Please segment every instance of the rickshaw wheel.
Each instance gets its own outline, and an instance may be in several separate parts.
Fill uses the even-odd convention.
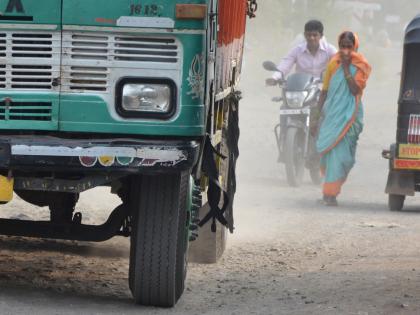
[[[403,209],[404,205],[405,197],[407,196],[403,195],[389,194],[388,199],[388,205],[390,210],[393,211],[400,211]]]

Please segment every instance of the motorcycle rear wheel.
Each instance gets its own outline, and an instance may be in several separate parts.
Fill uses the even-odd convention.
[[[287,179],[288,184],[293,187],[299,187],[303,180],[305,166],[304,153],[304,149],[305,141],[304,132],[298,128],[292,127],[287,130],[286,135],[284,153],[285,151],[285,167]]]

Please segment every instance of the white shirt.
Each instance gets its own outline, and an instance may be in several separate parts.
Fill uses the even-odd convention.
[[[296,65],[296,72],[310,74],[316,78],[320,78],[323,72],[326,68],[331,58],[337,53],[337,49],[323,38],[320,41],[320,45],[318,51],[313,55],[308,49],[306,40],[291,50],[286,57],[283,58],[277,67],[280,72],[274,73],[273,78],[277,80],[282,78],[282,73],[285,77],[290,73],[294,65]]]

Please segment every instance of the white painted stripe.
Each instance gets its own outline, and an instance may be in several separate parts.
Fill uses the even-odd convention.
[[[83,156],[98,157],[103,156],[122,157],[137,158],[155,160],[160,163],[171,162],[179,162],[187,159],[187,158],[183,151],[171,148],[165,149],[150,147],[140,148],[140,149],[121,147],[95,147],[87,148],[77,147],[73,148],[62,146],[49,146],[11,145],[11,155],[28,156],[43,156],[66,157],[78,157]]]
[[[73,25],[63,25],[63,30],[80,31],[92,31],[99,32],[97,31],[106,32],[116,32],[123,33],[127,32],[134,33],[146,33],[150,34],[154,33],[169,34],[182,34],[201,35],[205,35],[207,30],[188,30],[184,29],[180,30],[174,29],[146,28],[112,27],[87,26]]]
[[[58,26],[56,25],[42,24],[0,24],[0,29],[16,29],[33,30],[57,30],[58,28]]]
[[[137,157],[146,159],[157,160],[160,162],[168,162],[186,160],[186,158],[185,154],[181,151],[177,149],[169,149],[165,150],[156,148],[142,148],[137,150]]]
[[[117,26],[128,27],[132,27],[155,28],[175,28],[175,22],[173,19],[166,17],[143,17],[125,16],[121,16],[117,21]]]
[[[12,155],[39,156],[66,156],[70,157],[89,156],[95,157],[100,156],[111,156],[132,157],[136,157],[137,153],[136,149],[132,148],[118,147],[97,147],[85,148],[79,147],[73,148],[61,146],[53,147],[55,146],[40,146],[18,145],[12,145],[11,150]]]

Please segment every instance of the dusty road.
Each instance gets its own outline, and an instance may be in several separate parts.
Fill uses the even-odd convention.
[[[387,80],[378,72],[372,79],[365,96],[366,126],[359,145],[358,162],[346,185],[338,208],[325,208],[315,202],[320,196],[320,189],[307,182],[300,190],[287,187],[282,168],[277,164],[272,130],[277,118],[277,106],[270,103],[270,97],[276,91],[264,89],[262,81],[264,74],[258,67],[261,62],[254,54],[258,46],[258,41],[247,48],[248,57],[244,77],[245,98],[241,106],[241,156],[239,166],[239,189],[236,201],[237,232],[230,238],[227,253],[218,265],[190,265],[187,290],[176,308],[169,310],[138,308],[131,303],[127,282],[128,262],[128,240],[119,238],[103,244],[45,241],[16,238],[0,238],[0,314],[268,314],[352,314],[356,315],[377,314],[420,314],[420,199],[410,199],[408,209],[400,214],[387,211],[384,189],[387,163],[380,158],[380,151],[394,139],[396,102],[398,87],[398,66],[387,70]],[[106,197],[107,190],[99,189],[84,195],[78,207],[88,212],[87,218],[90,222],[103,220],[102,208],[117,201],[111,197]],[[46,217],[48,213],[16,201],[0,210],[3,216],[19,215]],[[398,50],[386,53],[399,57]],[[255,77],[261,77],[261,83],[255,82]]]
[[[383,96],[384,87],[379,80],[368,90],[365,98],[366,110],[366,127],[359,146],[358,162],[340,199],[340,207],[335,209],[319,206],[316,202],[320,195],[319,188],[307,183],[300,189],[289,188],[286,184],[282,168],[277,165],[271,128],[275,123],[277,107],[269,103],[270,95],[276,91],[262,91],[265,101],[261,101],[261,86],[245,87],[246,98],[242,104],[241,121],[243,131],[241,141],[242,154],[239,166],[239,191],[237,197],[237,232],[231,239],[225,256],[218,265],[190,265],[187,291],[176,308],[169,310],[138,308],[132,305],[127,285],[128,255],[128,240],[119,238],[103,244],[44,241],[15,238],[0,238],[0,314],[357,314],[418,314],[420,310],[420,200],[410,200],[408,210],[401,213],[388,212],[383,191],[386,175],[386,162],[380,159],[380,150],[393,140],[395,103],[398,83],[396,76],[393,83],[395,89]],[[87,210],[89,221],[102,221],[101,208],[116,201],[103,189],[93,191],[83,196],[78,208]],[[17,201],[1,209],[4,216],[16,214],[31,216],[31,208]],[[40,209],[36,217],[46,217],[49,213]]]

